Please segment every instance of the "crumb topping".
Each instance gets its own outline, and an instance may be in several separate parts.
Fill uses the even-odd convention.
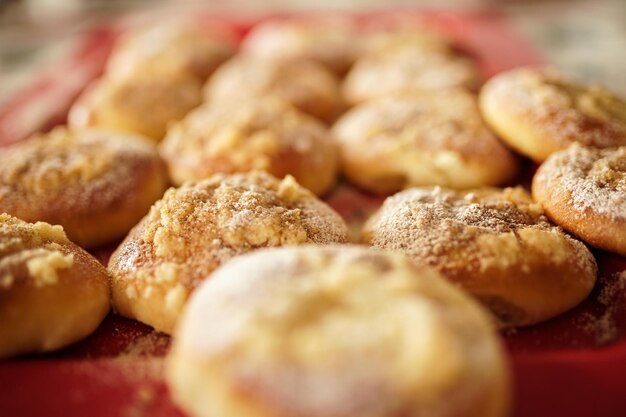
[[[573,145],[567,150],[554,154],[545,164],[536,180],[551,183],[558,183],[560,187],[563,187],[569,196],[571,205],[580,213],[584,213],[588,210],[607,216],[613,220],[626,219],[626,146],[616,148],[600,149]]]
[[[547,262],[558,264],[569,262],[578,264],[583,271],[596,266],[588,259],[591,255],[581,257],[581,252],[587,252],[583,244],[573,239],[549,222],[539,204],[533,202],[529,194],[520,187],[501,189],[486,189],[463,192],[449,191],[436,187],[410,189],[388,198],[380,210],[365,225],[364,239],[374,246],[402,251],[421,261],[439,268],[445,273],[453,275],[459,271],[483,271],[491,267],[506,268],[516,264],[523,268],[526,261],[521,248],[531,247],[544,253]]]
[[[57,128],[48,134],[40,135],[0,151],[0,208],[19,211],[16,207],[51,209],[63,204],[71,204],[74,210],[91,209],[97,200],[102,204],[108,204],[130,189],[135,180],[136,171],[154,163],[157,159],[156,150],[152,144],[139,138],[93,130],[84,130],[76,132],[63,128]]]
[[[215,106],[205,105],[195,110],[184,119],[171,128],[162,145],[162,152],[171,163],[183,165],[185,169],[196,173],[191,179],[200,179],[212,174],[216,171],[227,172],[243,172],[253,170],[271,170],[280,156],[291,151],[314,159],[317,165],[322,165],[318,158],[323,158],[326,153],[319,150],[333,146],[325,128],[317,121],[300,113],[283,102],[269,99],[256,103],[239,104],[236,108],[229,106]]]
[[[156,203],[137,231],[118,250],[118,275],[137,278],[128,281],[128,285],[147,286],[155,285],[173,288],[180,282],[187,291],[192,289],[218,266],[233,256],[261,247],[298,244],[308,242],[323,243],[346,242],[348,238],[347,228],[341,218],[329,207],[300,185],[289,175],[282,181],[262,172],[229,176],[217,175],[197,183],[186,184],[179,188],[168,190],[162,200]],[[179,300],[186,300],[186,293],[177,290],[167,295],[170,304],[176,306]],[[126,293],[132,298],[142,292],[139,288]]]
[[[58,276],[57,271],[60,269],[69,269],[74,264],[74,258],[73,254],[64,255],[61,251],[52,250],[54,251],[44,250],[39,256],[34,255],[26,263],[27,268],[31,276],[34,280],[36,287],[58,283]]]
[[[74,255],[68,251],[65,247],[69,242],[61,226],[54,226],[41,222],[33,224],[28,223],[3,213],[0,216],[0,278],[0,288],[8,289],[22,280],[26,273],[35,287],[41,287],[58,283],[58,270],[71,268],[74,263]]]

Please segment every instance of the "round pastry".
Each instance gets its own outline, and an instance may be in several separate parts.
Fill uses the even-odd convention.
[[[328,123],[334,121],[344,107],[340,91],[340,87],[338,79],[323,67],[311,61],[300,60],[276,61],[267,61],[245,56],[239,56],[230,60],[218,69],[208,83],[205,89],[205,99],[213,105],[220,106],[226,103],[231,103],[235,106],[269,96],[275,96],[293,105],[300,110]]]
[[[243,53],[263,59],[277,61],[295,58],[311,60],[323,65],[338,75],[345,74],[354,61],[359,51],[360,46],[355,24],[352,20],[346,18],[328,17],[321,17],[312,19],[298,21],[292,20],[277,21],[273,20],[262,23],[254,27],[244,40],[241,47]]]
[[[202,83],[193,76],[187,75],[167,77],[147,73],[122,79],[104,78],[91,84],[73,105],[68,114],[68,124],[75,128],[96,127],[125,132],[141,134],[157,141],[162,139],[169,123],[182,119],[191,109],[199,105],[202,99]]]
[[[543,161],[552,153],[568,147],[573,142],[602,148],[626,145],[626,101],[601,88],[576,84],[554,70],[546,69],[521,68],[502,73],[490,79],[483,87],[480,93],[480,107],[485,120],[495,132],[513,148],[536,161]]]
[[[107,243],[124,236],[148,211],[153,202],[160,198],[168,185],[166,169],[151,141],[140,137],[95,130],[73,131],[58,127],[50,133],[39,135],[7,148],[0,149],[0,212],[5,212],[27,221],[42,221],[62,225],[72,241],[84,247],[92,247]]]
[[[394,95],[372,100],[357,106],[342,116],[333,127],[333,133],[339,144],[343,172],[350,181],[367,190],[378,193],[391,193],[407,187],[425,185],[440,185],[458,189],[501,184],[511,179],[518,171],[518,160],[488,129],[482,120],[474,95],[462,90],[447,90],[440,92],[426,92],[419,94]]]
[[[554,222],[591,245],[626,256],[626,146],[615,148],[601,149],[584,147],[574,144],[569,149],[553,153],[539,168],[533,180],[533,197],[543,206],[547,216]]]
[[[120,78],[132,77],[141,74],[161,74],[165,76],[178,75],[192,75],[203,81],[209,77],[215,69],[234,54],[235,48],[233,40],[226,31],[207,30],[193,22],[170,22],[166,24],[154,25],[133,30],[124,35],[116,45],[110,56],[107,67],[107,75],[111,77]]]
[[[312,243],[342,243],[348,241],[348,228],[338,214],[289,176],[281,181],[264,172],[228,176],[218,175],[199,182],[186,184],[180,188],[168,190],[163,198],[154,205],[149,214],[133,230],[112,256],[108,266],[112,276],[113,305],[119,313],[151,325],[158,330],[170,333],[191,291],[215,269],[225,261],[235,256],[263,247]]]
[[[208,177],[215,173],[226,173],[245,172],[257,169],[267,171],[280,178],[290,173],[304,186],[317,194],[324,194],[335,184],[338,167],[338,159],[336,146],[327,129],[321,122],[296,110],[291,106],[279,100],[266,99],[233,106],[220,106],[206,105],[195,110],[179,123],[172,126],[160,148],[162,154],[167,163],[171,177],[176,184]]]
[[[386,48],[359,58],[345,79],[343,86],[343,94],[346,101],[352,105],[375,98],[397,93],[436,91],[453,88],[466,88],[473,90],[478,86],[480,78],[478,70],[474,62],[469,59],[446,52],[410,47]]]
[[[370,250],[365,248],[344,246],[265,249],[233,260],[221,268],[193,296],[177,330],[173,348],[167,360],[167,378],[175,401],[194,417],[224,416],[243,417],[273,416],[342,417],[364,416],[499,417],[507,416],[510,389],[507,368],[502,349],[487,314],[466,295],[449,284],[433,269],[415,266],[401,255]]]
[[[20,354],[52,351],[76,342],[94,331],[109,311],[109,284],[106,269],[93,257],[67,239],[62,227],[40,222],[33,224],[22,221],[5,213],[0,213],[0,359]]]
[[[453,52],[457,49],[452,40],[446,36],[419,16],[402,14],[393,14],[389,16],[377,16],[369,21],[363,22],[361,29],[363,37],[362,44],[362,52],[369,53],[395,48],[415,48],[421,50],[448,52]]]
[[[540,205],[532,201],[530,195],[520,187],[503,189],[484,189],[462,192],[436,188],[411,188],[387,199],[380,210],[369,219],[363,229],[362,241],[377,247],[404,252],[417,262],[436,267],[443,275],[469,292],[491,310],[502,327],[528,325],[549,319],[574,307],[587,297],[595,283],[597,270],[595,260],[584,244],[572,238],[547,220]]]

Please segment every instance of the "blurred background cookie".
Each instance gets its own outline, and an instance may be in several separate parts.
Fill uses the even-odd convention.
[[[200,25],[198,21],[190,19],[185,20],[161,21],[158,25],[153,24],[131,29],[121,37],[115,46],[109,58],[106,71],[108,76],[112,78],[124,78],[147,73],[169,76],[192,75],[203,81],[207,79],[217,67],[233,55],[236,51],[236,47],[233,34],[226,31],[225,27],[207,26]]]
[[[496,334],[485,312],[466,295],[448,283],[433,269],[415,266],[400,254],[379,252],[360,247],[307,247],[266,249],[234,259],[215,272],[211,281],[205,282],[193,296],[177,330],[167,364],[169,386],[177,403],[194,417],[279,415],[288,416],[363,416],[380,417],[396,415],[416,416],[501,417],[508,415],[509,391],[508,369]]]
[[[380,210],[369,219],[363,230],[362,241],[376,247],[403,252],[419,263],[434,266],[447,278],[472,294],[492,311],[500,325],[504,327],[534,324],[546,320],[574,307],[587,297],[596,282],[597,267],[593,256],[585,246],[548,221],[540,205],[533,202],[529,194],[520,187],[503,189],[483,189],[461,192],[434,187],[409,189],[388,198]]]
[[[148,74],[144,74],[120,79],[106,77],[96,81],[88,87],[71,107],[68,117],[68,125],[74,128],[94,127],[123,132],[139,134],[157,141],[162,139],[169,124],[182,118],[192,109],[201,103],[202,83],[193,76],[189,75],[166,77]]]
[[[479,85],[481,79],[477,66],[472,60],[449,52],[408,47],[384,49],[365,55],[358,59],[346,77],[343,84],[343,94],[346,101],[352,105],[390,94],[429,91],[436,91],[453,88],[466,88],[474,91]]]
[[[554,153],[540,166],[533,180],[533,197],[544,207],[547,216],[556,223],[591,245],[626,256],[626,146],[615,148],[599,149],[573,145],[568,149]]]
[[[210,105],[218,106],[231,103],[237,106],[245,103],[262,99],[269,96],[277,97],[291,104],[300,110],[326,122],[333,122],[344,107],[340,91],[339,81],[334,75],[321,65],[314,62],[299,59],[283,60],[265,60],[240,55],[230,60],[218,69],[205,88],[205,99]]]
[[[480,107],[485,120],[494,131],[513,148],[536,161],[543,161],[552,153],[565,148],[574,143],[601,148],[626,145],[626,101],[601,87],[578,84],[553,69],[531,68],[521,68],[499,74],[487,81],[480,92]]]
[[[108,276],[106,270],[96,259],[68,240],[61,226],[53,226],[44,222],[28,223],[4,213],[0,213],[0,358],[29,353],[47,352],[58,349],[80,340],[94,331],[107,314],[110,305]]]
[[[49,133],[36,136],[7,148],[0,149],[0,212],[5,212],[27,221],[42,221],[62,225],[71,240],[81,246],[92,247],[107,243],[124,236],[148,211],[153,202],[160,198],[168,185],[166,169],[153,143],[145,138],[96,130],[72,130],[58,128]]]
[[[360,39],[357,33],[357,25],[351,18],[342,16],[319,16],[314,18],[300,19],[270,20],[255,26],[244,40],[241,47],[244,54],[268,60],[281,60],[297,58],[311,60],[324,66],[338,75],[345,74],[354,61],[360,49]]]
[[[304,186],[317,194],[322,194],[330,190],[335,183],[338,169],[338,157],[335,143],[326,127],[316,119],[301,112],[281,100],[267,99],[221,106],[208,104],[196,109],[180,122],[172,126],[160,148],[162,154],[167,163],[171,177],[176,184],[181,184],[185,181],[202,179],[217,173],[229,173],[265,170],[280,178],[288,174],[292,175]]]
[[[412,48],[425,51],[453,52],[458,49],[453,40],[432,25],[427,23],[423,17],[399,12],[395,13],[390,13],[365,20],[360,27],[361,41],[361,54],[364,54],[398,48]]]
[[[518,171],[518,160],[488,129],[482,120],[474,95],[462,90],[450,90],[439,92],[425,92],[418,94],[398,94],[366,102],[353,108],[341,117],[333,127],[332,131],[339,144],[343,172],[350,181],[367,190],[378,193],[391,193],[411,186],[438,185],[460,189],[488,185],[502,184],[512,179]]]
[[[139,320],[167,333],[171,332],[190,293],[219,266],[230,258],[259,248],[307,243],[343,243],[348,241],[347,226],[338,214],[289,176],[281,181],[263,171],[229,176],[217,175],[205,180],[168,190],[163,198],[154,205],[149,213],[133,230],[112,256],[108,266],[112,276],[113,307],[122,315]]]

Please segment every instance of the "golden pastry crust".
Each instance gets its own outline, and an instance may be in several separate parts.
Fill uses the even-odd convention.
[[[241,103],[237,106],[220,106],[206,105],[195,110],[182,121],[171,128],[161,146],[160,151],[166,161],[174,183],[179,184],[189,180],[198,180],[219,173],[247,172],[253,170],[264,170],[280,178],[288,174],[292,175],[304,186],[320,196],[335,185],[338,168],[338,154],[335,142],[323,124],[315,119],[298,111],[291,106],[279,100],[266,99],[257,102]]]
[[[193,416],[204,417],[220,415],[242,417],[276,416],[341,417],[364,416],[501,417],[507,415],[510,389],[507,368],[502,350],[487,314],[466,295],[449,284],[433,269],[415,266],[403,256],[359,247],[337,246],[268,249],[234,259],[215,273],[213,279],[203,285],[193,297],[176,332],[173,349],[167,361],[167,377],[175,400]]]
[[[53,226],[44,222],[28,223],[1,212],[0,217],[0,359],[21,354],[45,352],[55,350],[80,340],[94,331],[109,311],[109,286],[107,271],[96,259],[68,240],[61,226]]]
[[[326,69],[313,61],[297,60],[267,61],[256,58],[240,55],[230,60],[218,69],[205,88],[205,98],[213,107],[228,104],[239,106],[243,103],[254,101],[270,96],[275,96],[291,104],[300,110],[326,122],[333,122],[344,107],[340,91],[340,85],[338,79]]]
[[[589,148],[574,144],[568,149],[554,153],[539,168],[533,180],[533,196],[544,208],[548,217],[554,222],[591,245],[626,256],[626,146],[606,149]]]
[[[151,325],[161,331],[170,333],[189,294],[221,264],[234,256],[264,247],[308,243],[342,243],[348,240],[348,228],[338,214],[289,176],[281,181],[263,172],[227,176],[217,175],[203,181],[168,190],[163,198],[155,204],[148,215],[133,230],[112,256],[108,266],[112,276],[113,304],[119,313]]]
[[[409,189],[388,198],[379,211],[366,222],[361,240],[376,247],[401,251],[418,262],[436,267],[442,274],[471,293],[493,312],[500,325],[504,327],[528,325],[546,320],[574,307],[587,297],[595,283],[597,271],[595,260],[584,244],[572,238],[547,220],[540,205],[532,201],[530,195],[520,187],[502,189],[483,189],[464,192],[457,192],[436,187]]]
[[[107,65],[107,75],[114,78],[123,78],[139,76],[146,73],[170,76],[192,75],[202,82],[212,74],[215,69],[234,54],[236,49],[233,41],[227,33],[204,30],[194,22],[167,22],[169,23],[138,28],[123,35],[112,52]]]
[[[192,109],[200,104],[202,99],[202,83],[193,76],[187,75],[167,77],[147,73],[122,79],[104,78],[96,81],[87,88],[70,109],[68,116],[68,125],[74,128],[96,127],[123,132],[140,134],[158,141],[162,139],[169,124],[181,119]]]
[[[480,102],[481,110],[486,121],[495,132],[513,148],[536,161],[543,161],[551,154],[566,147],[575,142],[585,145],[603,148],[626,145],[626,101],[601,87],[587,86],[574,83],[555,70],[545,69],[521,68],[502,73],[490,79],[483,87],[480,93]]]
[[[342,87],[344,98],[348,103],[353,105],[376,98],[393,94],[402,93],[430,91],[437,91],[454,88],[465,88],[473,90],[479,85],[480,77],[476,64],[472,60],[446,52],[409,47],[386,48],[360,57],[347,75]]]
[[[325,18],[321,17],[299,21],[292,20],[278,21],[270,21],[256,25],[244,40],[241,47],[244,54],[257,57],[266,60],[279,61],[287,59],[305,59],[319,63],[340,76],[346,73],[354,61],[360,49],[359,38],[355,24],[352,20],[345,18]]]
[[[5,212],[27,221],[44,221],[63,226],[70,239],[81,246],[92,247],[107,243],[124,236],[148,211],[153,202],[160,198],[168,185],[166,169],[153,143],[145,138],[96,130],[73,131],[58,127],[50,133],[39,135],[0,151],[0,212]]]
[[[487,128],[482,120],[474,95],[462,90],[450,90],[436,93],[394,95],[363,103],[342,116],[334,126],[332,132],[338,141],[343,171],[349,180],[367,190],[378,193],[390,193],[413,186],[438,185],[459,189],[501,184],[513,178],[518,170],[518,160]]]

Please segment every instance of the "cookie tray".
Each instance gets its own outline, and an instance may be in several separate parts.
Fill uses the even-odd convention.
[[[600,270],[599,282],[591,295],[582,305],[567,313],[543,324],[503,334],[513,371],[515,417],[588,417],[614,417],[626,415],[626,384],[622,382],[626,371],[626,259],[605,252],[595,251]],[[109,416],[130,417],[175,417],[184,415],[170,400],[163,378],[163,361],[170,342],[169,337],[137,322],[110,314],[94,334],[73,346],[52,354],[24,357],[0,362],[0,416],[16,417],[45,415],[49,417]],[[89,82],[101,74],[107,56],[122,25],[117,21],[111,21],[77,38],[69,54],[60,58],[26,88],[9,98],[0,109],[0,147],[18,141],[37,131],[44,131],[64,122],[67,110],[72,101]],[[503,16],[492,12],[470,12],[401,10],[354,15],[359,20],[379,19],[390,13],[417,14],[453,37],[476,58],[486,76],[517,66],[542,63],[541,59],[525,41],[517,35]],[[383,200],[366,194],[347,185],[340,185],[326,200],[356,228]],[[207,13],[197,17],[208,25],[217,22],[230,26],[239,36],[244,36],[251,26],[265,18],[282,18],[284,13],[260,16],[220,15]],[[115,245],[93,252],[104,263]]]

